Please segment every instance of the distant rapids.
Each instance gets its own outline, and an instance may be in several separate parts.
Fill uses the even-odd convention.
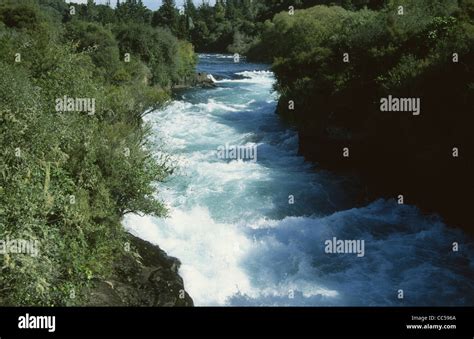
[[[127,217],[124,223],[131,232],[158,245],[183,262],[180,271],[186,287],[196,305],[321,306],[328,305],[349,306],[474,305],[474,244],[467,242],[461,231],[449,228],[437,216],[423,216],[415,206],[400,205],[394,200],[378,200],[360,208],[353,208],[357,187],[349,179],[321,170],[297,155],[298,137],[295,131],[283,124],[275,113],[278,95],[273,89],[275,79],[267,65],[247,63],[244,59],[235,64],[232,56],[204,54],[200,56],[198,70],[212,75],[216,88],[190,89],[165,108],[147,116],[148,123],[152,124],[156,143],[173,158],[178,167],[176,173],[160,186],[161,197],[170,207],[170,217],[166,219],[133,215]],[[326,253],[324,241],[334,239],[363,239],[365,244],[364,255]],[[256,161],[218,158],[216,150],[226,144],[256,149]],[[463,251],[451,250],[455,241]]]

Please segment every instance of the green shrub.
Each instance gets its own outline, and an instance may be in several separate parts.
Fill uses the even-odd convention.
[[[144,30],[151,35],[151,43],[146,42],[147,36],[140,37],[138,44],[132,39],[122,41],[122,46],[145,47],[130,52],[139,52],[140,57],[126,63],[119,56],[119,45],[109,29],[98,24],[75,20],[63,25],[57,11],[43,1],[41,7],[34,2],[20,6],[10,1],[0,7],[0,144],[4,146],[0,160],[0,240],[11,239],[39,240],[39,256],[11,253],[0,256],[0,305],[80,305],[84,300],[84,291],[93,277],[106,277],[111,274],[112,261],[123,252],[125,239],[121,219],[125,213],[143,213],[166,216],[166,208],[156,197],[156,182],[163,180],[172,170],[172,163],[154,157],[156,146],[149,143],[150,128],[141,121],[145,113],[164,104],[170,98],[166,88],[150,85],[154,78],[157,84],[174,84],[191,75],[195,62],[193,50],[187,43],[179,42],[167,32],[158,30]],[[65,97],[95,99],[95,113],[56,111],[56,99]],[[21,62],[15,62],[16,53],[21,53]]]

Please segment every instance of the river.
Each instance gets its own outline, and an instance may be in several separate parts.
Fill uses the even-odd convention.
[[[187,289],[196,305],[349,306],[474,305],[474,247],[459,230],[447,227],[439,217],[422,215],[415,206],[400,205],[394,200],[379,199],[363,207],[354,208],[354,196],[358,187],[353,180],[324,171],[297,154],[298,140],[296,132],[283,124],[275,113],[278,96],[273,90],[274,78],[267,65],[253,64],[241,60],[236,64],[231,56],[202,54],[197,68],[214,76],[217,87],[187,90],[165,108],[148,115],[146,119],[153,126],[154,140],[177,164],[177,171],[164,183],[159,184],[161,198],[170,208],[170,218],[130,215],[123,222],[129,231],[159,246],[182,261],[180,271]],[[239,159],[218,156],[218,150],[232,145],[256,151],[255,157]],[[328,247],[338,240],[358,240],[358,253],[328,253]],[[458,251],[453,251],[454,242],[458,243]]]

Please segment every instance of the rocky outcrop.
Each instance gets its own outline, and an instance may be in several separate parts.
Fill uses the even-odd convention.
[[[209,78],[208,74],[204,72],[198,72],[197,74],[196,72],[195,82],[194,86],[207,87],[215,87],[215,85],[211,78]]]
[[[178,272],[180,261],[176,258],[169,256],[157,246],[129,234],[131,250],[117,259],[114,264],[112,277],[108,279],[94,279],[86,306],[163,306],[167,307],[180,306],[193,306],[193,301],[184,288],[183,281]]]
[[[209,78],[207,73],[203,72],[197,72],[192,77],[185,79],[182,83],[178,84],[176,84],[171,88],[174,90],[178,90],[192,88],[190,87],[210,88],[215,87],[215,85],[213,81]]]

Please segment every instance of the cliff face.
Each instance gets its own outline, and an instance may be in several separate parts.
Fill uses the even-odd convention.
[[[362,127],[346,122],[338,124],[327,121],[318,128],[310,126],[312,117],[325,114],[315,106],[306,108],[307,115],[298,112],[303,118],[295,123],[283,108],[280,102],[279,113],[287,120],[294,123],[299,135],[299,153],[309,161],[315,162],[321,167],[337,173],[354,175],[360,178],[362,188],[359,199],[361,205],[381,197],[396,199],[403,194],[404,203],[418,206],[424,213],[435,213],[440,215],[448,225],[462,228],[470,234],[474,234],[470,214],[469,197],[472,193],[472,175],[474,168],[471,160],[472,154],[472,142],[469,142],[460,128],[458,134],[445,132],[443,128],[449,129],[449,123],[429,125],[429,118],[420,117],[418,122],[413,123],[410,116],[402,117],[394,115],[382,118],[375,114],[357,123]],[[453,156],[456,145],[461,149],[458,156]],[[348,149],[348,156],[344,157],[344,148]],[[451,140],[444,134],[455,135]]]
[[[114,265],[114,274],[109,280],[96,279],[93,283],[86,306],[162,306],[166,307],[183,306],[193,306],[193,301],[189,295],[184,289],[183,281],[178,272],[180,261],[173,257],[168,256],[165,252],[155,245],[129,234],[131,251],[117,259]]]

